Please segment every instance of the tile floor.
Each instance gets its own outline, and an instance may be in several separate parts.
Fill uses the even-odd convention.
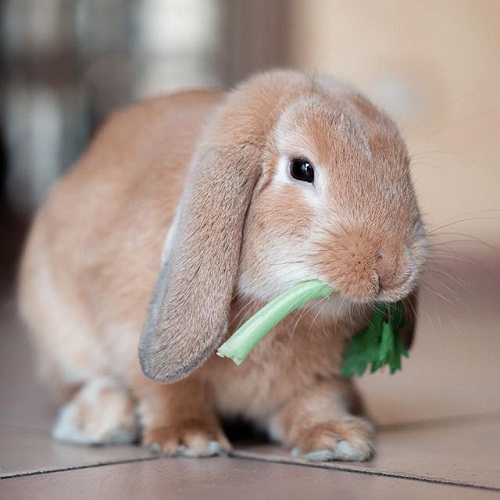
[[[272,445],[246,443],[235,447],[234,456],[208,459],[158,459],[138,447],[85,448],[60,444],[51,440],[50,431],[55,409],[47,394],[36,382],[31,349],[25,333],[16,316],[10,272],[2,275],[4,285],[0,289],[0,478],[0,499],[131,498],[264,498],[386,498],[465,499],[500,498],[500,327],[500,267],[497,262],[483,262],[480,272],[475,268],[448,269],[451,276],[459,275],[464,286],[454,292],[452,304],[439,299],[440,292],[424,291],[421,305],[421,318],[416,345],[402,373],[392,377],[382,374],[363,378],[360,383],[371,413],[380,425],[377,456],[368,463],[334,463],[314,465],[290,457],[280,448]]]

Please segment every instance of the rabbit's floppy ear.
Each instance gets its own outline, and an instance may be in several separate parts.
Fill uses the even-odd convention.
[[[254,76],[232,91],[218,110],[192,163],[189,177],[175,223],[173,237],[169,242],[169,255],[158,280],[141,339],[139,352],[142,369],[146,376],[161,382],[172,382],[188,376],[206,360],[222,340],[226,332],[231,301],[235,290],[245,218],[251,201],[254,188],[261,172],[261,158],[271,130],[284,107],[309,87],[309,78],[295,72],[277,71]]]
[[[400,331],[401,338],[406,349],[410,349],[413,343],[413,341],[417,323],[418,292],[417,290],[416,290],[410,294],[407,298],[403,300],[404,306],[404,324]]]
[[[243,229],[246,214],[259,173],[259,150],[256,146],[235,140],[236,144],[222,144],[202,149],[195,160],[184,193],[168,258],[161,271],[140,342],[140,362],[145,375],[157,381],[170,382],[184,378],[201,365],[216,348],[226,332],[230,305],[233,296],[238,267]]]

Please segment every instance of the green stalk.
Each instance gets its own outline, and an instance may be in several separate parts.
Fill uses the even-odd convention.
[[[241,364],[256,345],[267,333],[292,312],[311,300],[324,298],[332,294],[334,290],[331,286],[320,280],[316,279],[299,283],[286,291],[274,299],[260,310],[246,322],[218,349],[217,354],[222,357],[227,357],[233,360],[237,365]]]

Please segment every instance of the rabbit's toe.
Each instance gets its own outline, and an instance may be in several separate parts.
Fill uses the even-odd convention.
[[[291,454],[296,455],[311,461],[328,461],[332,460],[355,461],[361,461],[368,460],[374,453],[374,429],[372,424],[363,419],[355,417],[351,417],[343,421],[322,423],[306,429],[299,437]]]
[[[194,421],[185,422],[174,425],[145,429],[143,437],[143,445],[148,447],[152,451],[164,455],[170,456],[203,457],[226,454],[230,451],[231,445],[220,428],[212,427],[201,421]]]
[[[61,409],[53,431],[53,436],[58,440],[72,443],[90,445],[119,444],[128,444],[137,440],[138,434],[138,428],[134,403],[126,390],[118,386],[113,380],[103,378],[90,381],[76,394],[72,400]]]

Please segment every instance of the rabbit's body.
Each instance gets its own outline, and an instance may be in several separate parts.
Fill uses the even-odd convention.
[[[61,439],[85,443],[132,442],[137,436],[136,408],[142,425],[142,442],[168,454],[207,455],[230,449],[217,418],[243,416],[266,428],[273,437],[312,459],[365,459],[371,455],[373,434],[371,425],[356,416],[361,406],[350,381],[338,377],[345,340],[366,323],[373,285],[370,277],[353,279],[325,270],[336,257],[365,272],[367,257],[355,249],[365,244],[374,253],[389,255],[389,248],[376,239],[387,232],[387,241],[408,240],[404,255],[415,253],[411,266],[395,255],[391,267],[383,259],[376,271],[380,293],[406,295],[412,290],[424,257],[423,240],[405,166],[387,175],[390,183],[402,183],[401,194],[384,190],[382,196],[397,204],[391,211],[404,221],[401,229],[394,230],[394,221],[383,222],[383,209],[367,210],[352,196],[357,189],[346,184],[335,196],[340,217],[331,216],[332,207],[322,210],[316,193],[301,190],[272,167],[282,161],[273,149],[292,147],[299,140],[286,122],[300,96],[314,93],[310,78],[296,73],[278,72],[258,77],[234,95],[208,91],[177,94],[139,104],[115,115],[102,130],[77,166],[60,182],[36,217],[25,253],[21,276],[21,307],[37,345],[42,366],[49,383],[68,399],[53,432]],[[347,303],[345,297],[334,297],[318,307],[307,307],[290,316],[265,337],[241,367],[211,354],[214,347],[274,294],[306,277],[322,277],[358,300]],[[352,140],[360,137],[365,158],[377,157],[376,147],[390,149],[400,142],[388,120],[359,96],[336,87],[318,93],[324,102],[337,92],[353,98],[341,115],[353,110],[343,146],[338,150],[318,147],[318,142],[330,143],[329,131],[321,130],[303,146],[315,155],[314,161],[322,165],[329,154],[341,159]],[[211,172],[210,151],[229,151],[232,142],[239,143],[237,164],[218,158],[231,177],[248,160],[240,151],[259,147],[259,141],[267,144],[260,157],[261,173],[254,176],[252,191],[242,192],[232,201],[226,198],[232,186],[224,187],[221,200],[216,198],[211,177],[195,191],[202,209],[191,213],[190,200],[197,181],[193,163],[206,161],[203,171]],[[164,253],[168,290],[157,289],[162,305],[147,311]],[[211,293],[232,273],[226,292],[212,295],[229,298],[227,318],[212,302]],[[179,305],[191,301],[196,306],[185,314],[188,325],[161,326],[178,313]],[[223,234],[234,219],[243,225],[243,246]],[[370,173],[357,177],[365,197],[378,190]],[[185,280],[192,291],[173,301],[168,298],[177,280]],[[163,386],[143,376],[137,351],[144,322],[147,326],[140,349],[143,368],[150,377],[176,382]],[[325,213],[342,226],[337,239],[329,244]],[[229,207],[251,203],[251,209],[234,218]],[[353,214],[368,222],[366,228],[347,226]],[[163,355],[163,329],[175,337]],[[215,254],[211,241],[221,234],[223,252]],[[193,345],[187,344],[195,329],[203,331]],[[299,128],[319,126],[305,116]],[[372,219],[380,220],[369,243]],[[244,104],[248,109],[243,119],[235,112]],[[366,120],[357,131],[352,116]],[[164,303],[173,302],[173,312],[164,314]],[[228,322],[229,328],[209,326],[216,321]],[[214,339],[203,344],[204,327]],[[209,211],[211,202],[221,210],[216,216]],[[234,272],[225,259],[240,262]],[[206,306],[208,313],[205,319],[195,317]],[[326,197],[329,184],[318,185]],[[342,212],[342,202],[356,209]],[[194,214],[201,222],[185,222]],[[247,181],[233,182],[238,190]],[[215,181],[225,182],[223,171]],[[304,240],[317,240],[316,248]],[[398,161],[401,151],[390,155]],[[379,135],[371,141],[370,130]],[[271,129],[279,135],[269,139]],[[202,256],[202,264],[191,263]]]

